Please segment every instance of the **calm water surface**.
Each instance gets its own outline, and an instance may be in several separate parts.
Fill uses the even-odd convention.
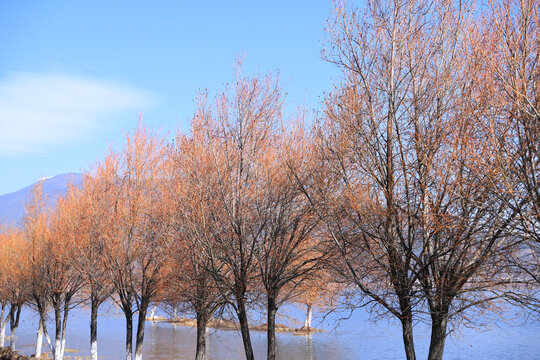
[[[282,333],[277,333],[278,360],[326,360],[403,359],[404,355],[399,325],[385,320],[374,322],[368,321],[368,315],[362,310],[356,310],[348,320],[343,320],[336,329],[336,321],[341,315],[333,315],[323,322],[314,319],[314,325],[328,331],[307,336]],[[513,317],[511,321],[497,320],[481,331],[472,329],[463,329],[458,336],[449,337],[445,351],[445,360],[472,359],[476,360],[507,359],[529,360],[540,359],[540,321],[526,321],[521,314],[509,312],[505,317]],[[166,323],[147,322],[144,345],[144,359],[193,359],[195,351],[195,329]],[[110,305],[99,318],[98,338],[99,354],[101,359],[122,359],[124,355],[124,320],[121,314]],[[236,331],[221,331],[209,329],[207,342],[209,359],[218,360],[236,360],[243,359],[243,347],[240,333]],[[74,310],[68,323],[67,348],[78,352],[65,354],[74,357],[89,355],[89,312],[84,310]],[[23,313],[17,339],[17,350],[26,355],[33,353],[37,326],[37,317],[27,308]],[[418,359],[426,358],[429,341],[429,333],[426,327],[420,324],[415,329],[415,340]],[[251,335],[256,359],[264,359],[266,355],[266,333],[253,331]],[[303,314],[299,309],[291,307],[285,310],[287,314],[277,321],[285,323],[292,317],[302,320]],[[53,331],[53,324],[48,324],[49,331]]]

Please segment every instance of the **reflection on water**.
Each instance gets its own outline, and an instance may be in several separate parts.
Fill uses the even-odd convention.
[[[339,327],[335,328],[335,321],[340,315],[314,325],[329,330],[307,336],[284,333],[277,333],[278,360],[314,360],[333,359],[337,360],[372,359],[400,359],[404,357],[399,325],[383,320],[375,323],[368,321],[368,315],[360,310],[352,314],[351,318],[340,323]],[[445,352],[445,360],[457,359],[517,359],[521,360],[538,359],[540,352],[540,323],[531,321],[525,323],[520,316],[509,322],[498,321],[484,331],[468,329],[463,330],[458,338],[453,337],[448,340]],[[166,323],[147,322],[145,334],[144,359],[164,360],[169,359],[193,359],[195,352],[195,329]],[[123,359],[124,339],[124,322],[122,314],[110,308],[99,318],[99,354],[102,359]],[[239,332],[208,329],[207,351],[209,359],[220,360],[239,360],[244,358],[242,341]],[[84,310],[75,310],[70,317],[67,335],[67,348],[81,351],[67,354],[73,356],[89,356],[89,313]],[[33,352],[38,319],[31,311],[25,310],[21,319],[21,324],[17,334],[17,348],[23,354],[28,355]],[[429,332],[425,326],[419,325],[415,329],[415,340],[418,359],[426,358],[429,341]],[[257,359],[264,359],[266,355],[266,339],[265,332],[251,332],[254,351]],[[286,311],[301,320],[302,314],[293,308]],[[48,331],[53,331],[52,323]]]

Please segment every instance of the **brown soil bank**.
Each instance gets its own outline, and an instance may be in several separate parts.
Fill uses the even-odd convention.
[[[211,319],[209,322],[208,327],[211,328],[223,330],[240,330],[240,325],[234,321],[230,321],[217,319]],[[150,321],[167,322],[177,325],[195,327],[197,326],[195,319],[185,318],[175,318],[169,319],[161,317],[148,318]],[[313,328],[312,327],[306,328],[295,328],[289,327],[283,324],[276,324],[275,326],[276,332],[290,332],[298,334],[307,334],[315,332],[320,332],[325,330]],[[261,331],[267,331],[267,324],[261,324],[263,325],[250,326],[250,330]]]
[[[9,348],[0,348],[0,360],[25,360],[36,359],[33,357],[29,357],[20,355],[16,352],[12,350]]]
[[[14,351],[9,348],[0,348],[0,360],[44,360],[51,359],[48,355],[47,353],[43,353],[40,358],[37,358],[33,356],[26,356],[20,355],[15,351]],[[72,359],[68,356],[64,356],[64,360],[69,360]],[[65,350],[68,351],[68,349]]]

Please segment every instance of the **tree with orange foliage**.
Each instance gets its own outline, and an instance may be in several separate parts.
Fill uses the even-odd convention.
[[[205,172],[197,172],[191,176],[196,183],[194,197],[203,204],[199,213],[203,218],[191,220],[201,222],[202,227],[197,238],[209,259],[211,266],[209,270],[222,294],[231,296],[229,303],[238,317],[246,358],[250,360],[254,358],[249,329],[247,310],[250,292],[254,290],[257,278],[257,259],[265,224],[257,214],[257,202],[265,183],[260,170],[272,148],[275,137],[273,133],[280,120],[282,97],[277,81],[270,75],[265,78],[244,78],[238,71],[234,87],[216,97],[215,102],[210,102],[203,96],[192,125],[195,136],[199,136],[201,144],[205,144],[203,153],[196,159],[203,165],[199,168]]]
[[[171,149],[168,156],[167,183],[165,189],[164,198],[168,199],[170,236],[169,254],[165,274],[165,296],[172,305],[184,304],[184,310],[195,313],[197,322],[196,352],[195,359],[200,360],[206,359],[206,335],[207,325],[212,316],[224,303],[227,296],[218,289],[209,271],[212,267],[211,257],[206,254],[204,244],[212,234],[211,224],[206,219],[214,213],[212,198],[215,196],[211,183],[213,168],[212,154],[209,150],[213,140],[205,137],[205,129],[195,126],[191,137],[178,134],[176,138],[176,147]]]
[[[274,131],[273,145],[254,167],[260,184],[257,194],[253,199],[255,215],[258,223],[263,224],[260,234],[260,250],[256,252],[259,274],[267,299],[267,359],[276,359],[275,323],[277,311],[282,304],[292,298],[297,286],[319,268],[325,252],[318,243],[318,237],[312,235],[319,221],[297,183],[297,179],[309,176],[303,159],[308,143],[301,129],[294,129],[290,134],[283,131]],[[289,170],[290,166],[296,170],[293,175]],[[298,127],[302,124],[292,124]]]
[[[43,339],[46,317],[50,305],[45,278],[46,264],[44,257],[45,252],[41,251],[49,236],[49,211],[47,208],[47,199],[43,192],[43,182],[38,182],[31,190],[29,197],[25,204],[25,213],[23,221],[23,232],[28,245],[27,260],[31,282],[29,291],[30,295],[30,304],[38,313],[39,317],[36,346],[34,354],[37,357],[41,356]]]
[[[414,168],[414,144],[408,141],[415,133],[411,122],[415,120],[423,121],[422,106],[413,107],[420,99],[429,105],[426,72],[429,56],[438,52],[431,45],[443,49],[438,43],[443,38],[448,17],[444,7],[431,10],[432,2],[416,1],[374,1],[369,3],[364,11],[346,9],[344,4],[337,4],[334,16],[327,30],[328,40],[323,53],[327,60],[337,65],[343,71],[345,83],[326,99],[325,118],[318,135],[319,150],[314,152],[314,182],[304,188],[326,225],[329,237],[345,263],[343,275],[350,278],[370,303],[380,305],[378,310],[396,317],[401,323],[405,353],[408,360],[415,360],[413,329],[414,309],[417,303],[415,250],[418,246],[416,223],[418,198],[412,194],[410,168]],[[423,14],[436,10],[428,27]]]
[[[25,257],[25,253],[27,250],[26,244],[21,230],[16,228],[6,227],[0,234],[0,258],[1,256],[0,264],[2,303],[0,342],[0,347],[4,347],[5,329],[9,318],[10,326],[10,349],[15,350],[16,333],[19,323],[21,311],[24,304],[28,301],[29,287],[28,264]],[[8,314],[4,319],[4,311],[7,304],[11,307]]]
[[[75,265],[75,258],[77,254],[77,244],[80,239],[80,223],[77,212],[79,190],[73,185],[69,185],[67,193],[62,197],[58,199],[49,224],[49,230],[40,249],[41,253],[41,268],[45,271],[41,274],[48,300],[54,312],[55,326],[55,340],[53,345],[49,337],[46,324],[43,324],[43,330],[55,360],[62,360],[65,352],[66,331],[69,312],[79,303],[75,297],[83,285],[83,280]]]
[[[112,236],[111,231],[114,227],[113,223],[113,209],[110,205],[114,203],[116,193],[113,185],[106,180],[111,178],[111,174],[116,174],[115,161],[108,156],[102,163],[98,163],[93,173],[85,175],[79,190],[73,199],[74,203],[71,210],[75,221],[77,237],[75,244],[76,255],[73,260],[76,272],[81,276],[84,285],[81,297],[90,302],[90,339],[91,359],[98,360],[97,325],[98,310],[100,305],[110,296],[110,283],[103,263],[104,259],[103,254],[106,240]]]
[[[159,189],[163,180],[160,171],[164,158],[164,148],[162,140],[141,127],[127,136],[124,148],[116,155],[110,155],[110,159],[117,157],[116,173],[113,171],[104,173],[106,183],[114,187],[113,203],[107,205],[113,212],[112,230],[105,242],[103,263],[115,294],[114,300],[118,303],[126,318],[126,359],[132,358],[132,334],[134,313],[138,312],[138,319],[134,359],[138,360],[142,359],[142,348],[144,337],[144,328],[148,307],[155,297],[160,284],[160,275],[166,252],[165,237],[166,213],[162,203],[163,198]]]
[[[302,328],[300,328],[308,332],[313,329],[312,324],[313,309],[316,307],[325,310],[332,310],[338,303],[338,299],[341,295],[342,290],[342,286],[336,282],[332,275],[332,272],[325,268],[321,268],[316,271],[305,278],[296,289],[296,293],[293,300],[298,303],[306,306],[306,314]]]
[[[519,214],[515,236],[523,237],[527,239],[510,258],[509,266],[517,272],[514,277],[519,280],[515,286],[504,294],[515,302],[535,312],[540,312],[540,157],[540,95],[539,88],[540,70],[539,65],[540,49],[540,2],[536,0],[506,1],[491,2],[485,15],[485,26],[481,35],[484,50],[478,55],[484,66],[484,81],[479,84],[489,96],[494,115],[491,124],[491,142],[498,153],[497,164],[503,177],[503,181],[497,181],[500,185],[500,194],[511,194],[513,198],[508,203]]]
[[[4,316],[9,302],[8,297],[7,285],[8,279],[6,268],[8,267],[8,253],[5,245],[7,242],[8,237],[9,229],[2,228],[0,231],[0,304],[1,308],[0,315],[0,347],[4,347],[5,339],[5,332],[7,324],[9,319],[9,315]]]
[[[507,235],[516,213],[497,195],[497,169],[494,165],[495,153],[489,145],[487,130],[492,109],[477,85],[482,81],[474,52],[478,49],[476,32],[469,18],[471,11],[468,3],[445,1],[381,1],[370,1],[364,10],[350,10],[338,4],[328,29],[328,41],[323,55],[343,71],[345,83],[326,99],[324,121],[318,129],[318,150],[314,152],[313,180],[305,183],[305,192],[325,225],[328,238],[343,261],[342,275],[358,288],[364,305],[372,305],[373,310],[394,316],[401,322],[406,358],[416,359],[413,334],[414,319],[428,309],[432,330],[429,359],[442,358],[448,322],[453,319],[463,319],[466,312],[488,305],[495,298],[487,291],[504,285],[502,274],[494,272],[505,251],[512,245]]]
[[[9,311],[5,318],[6,307],[9,305],[9,293],[8,289],[9,275],[9,268],[11,264],[10,257],[11,255],[9,250],[10,246],[10,235],[11,229],[2,227],[0,231],[0,303],[1,307],[0,318],[0,347],[4,347],[5,339],[5,332],[7,324],[9,320]]]

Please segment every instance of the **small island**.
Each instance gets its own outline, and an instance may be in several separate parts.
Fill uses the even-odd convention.
[[[155,316],[153,317],[148,317],[146,320],[156,322],[163,322],[170,323],[175,325],[193,327],[197,327],[197,323],[196,319],[182,317],[170,318]],[[323,332],[324,330],[311,327],[306,327],[296,328],[288,326],[284,324],[276,323],[275,326],[275,332],[292,333],[300,335],[303,334],[309,334],[317,332]],[[236,321],[217,319],[210,319],[206,327],[221,330],[240,330],[240,326]],[[266,332],[268,329],[266,324],[262,324],[260,325],[251,325],[249,330]]]

